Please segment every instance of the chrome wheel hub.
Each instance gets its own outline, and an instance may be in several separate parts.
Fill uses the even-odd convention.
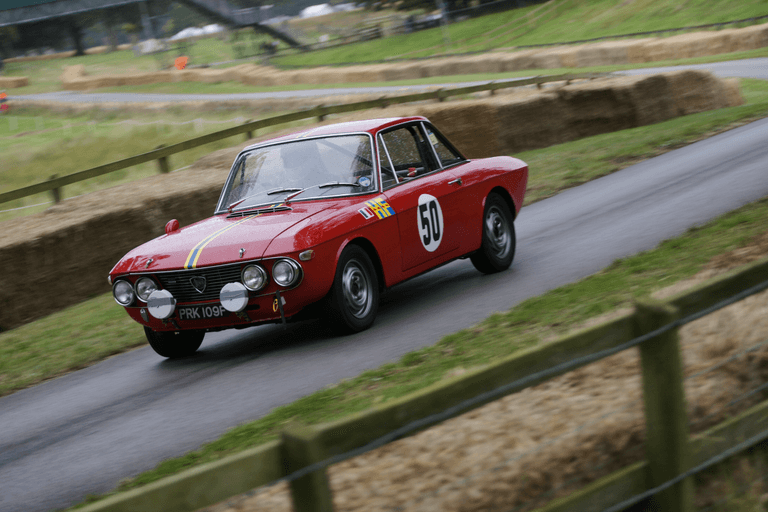
[[[485,224],[486,236],[490,244],[490,249],[494,256],[499,259],[504,259],[509,253],[511,249],[511,242],[512,238],[509,225],[500,211],[496,206],[492,206],[487,213],[485,220]]]
[[[371,311],[371,297],[372,293],[370,279],[358,260],[352,259],[345,265],[342,275],[342,286],[344,301],[348,308],[351,314],[357,318],[363,318]]]

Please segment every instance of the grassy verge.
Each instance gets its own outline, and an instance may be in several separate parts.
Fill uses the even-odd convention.
[[[531,167],[526,203],[542,199],[565,189],[610,173],[642,160],[753,119],[768,115],[768,83],[757,80],[744,80],[744,91],[748,105],[692,115],[645,127],[601,135],[539,150],[525,152],[518,155]],[[6,394],[60,374],[89,365],[117,352],[124,351],[143,343],[143,333],[108,296],[103,296],[8,332],[0,333],[0,395]],[[71,333],[89,333],[84,339]]]

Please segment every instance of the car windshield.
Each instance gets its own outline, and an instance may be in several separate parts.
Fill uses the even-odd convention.
[[[370,138],[366,135],[347,135],[323,138],[299,140],[256,148],[241,155],[234,165],[216,211],[237,210],[267,204],[280,203],[290,196],[304,199],[366,193],[376,190],[377,179],[374,172]]]

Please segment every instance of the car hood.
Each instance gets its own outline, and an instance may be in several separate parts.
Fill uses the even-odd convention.
[[[331,206],[328,202],[292,203],[290,210],[236,216],[219,215],[161,236],[138,247],[125,255],[110,273],[118,273],[199,268],[211,265],[254,259],[262,257],[269,244],[284,231]]]

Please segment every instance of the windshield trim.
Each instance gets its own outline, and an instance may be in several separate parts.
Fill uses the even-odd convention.
[[[327,139],[340,137],[357,136],[363,135],[367,137],[371,150],[371,154],[374,155],[375,147],[372,134],[368,132],[347,132],[338,134],[309,136],[300,136],[287,140],[274,141],[250,146],[240,152],[235,159],[231,167],[227,178],[221,190],[214,215],[229,214],[227,204],[223,204],[225,199],[225,195],[231,183],[236,177],[236,170],[245,155],[263,148],[307,140]],[[381,192],[380,186],[378,162],[372,157],[373,176],[372,180],[375,185],[374,190],[363,191],[352,193],[302,197],[301,199],[292,199],[291,202],[302,202],[311,200],[339,198],[377,194]],[[267,205],[282,203],[282,198],[272,198],[270,200],[250,206],[239,208],[233,211],[244,211],[261,208]]]

